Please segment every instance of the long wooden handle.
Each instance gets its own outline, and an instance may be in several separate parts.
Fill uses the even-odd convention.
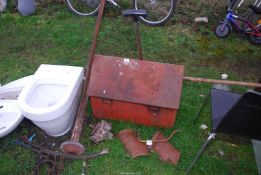
[[[244,82],[236,81],[224,80],[208,79],[204,78],[190,77],[183,77],[183,80],[197,82],[214,83],[218,84],[235,85],[241,86],[252,87],[261,88],[261,83]]]

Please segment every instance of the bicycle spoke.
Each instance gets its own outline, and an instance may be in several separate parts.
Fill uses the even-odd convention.
[[[148,16],[146,19],[148,20],[155,21],[159,21],[167,17],[170,12],[172,3],[170,0],[138,0],[138,9],[143,9],[147,10]]]
[[[71,10],[74,14],[78,15],[83,16],[93,15],[98,11],[100,0],[66,0],[66,3],[70,11]]]

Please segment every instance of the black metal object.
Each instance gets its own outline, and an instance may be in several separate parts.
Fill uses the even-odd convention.
[[[192,162],[186,172],[188,174],[207,147],[211,141],[215,138],[216,133],[220,132],[226,134],[234,135],[261,140],[261,129],[260,125],[261,121],[261,93],[255,91],[251,91],[247,92],[243,95],[227,91],[215,89],[211,89],[212,113],[212,132],[207,139],[203,144]]]
[[[261,129],[260,125],[261,121],[261,93],[260,93],[253,91],[249,91],[244,94],[230,109],[225,115],[215,129],[216,132],[219,132],[227,134],[240,136],[242,137],[254,139],[261,140]],[[214,120],[213,123],[214,125]]]
[[[186,174],[188,174],[191,170],[197,161],[200,157],[207,147],[215,137],[216,133],[211,133],[205,141],[198,152],[197,153],[195,157],[191,163],[189,167],[186,171]]]
[[[139,59],[142,60],[143,60],[142,51],[140,35],[139,28],[139,24],[138,20],[139,16],[144,17],[148,16],[147,15],[147,14],[146,10],[138,9],[130,9],[122,11],[122,15],[125,17],[129,17],[129,16],[133,17],[135,24],[136,41],[137,48],[139,55]]]
[[[227,91],[215,89],[211,89],[211,101],[212,119],[212,132],[217,132],[217,130],[218,126],[228,112],[238,101],[241,97],[242,95],[238,93],[235,93]]]
[[[250,5],[249,8],[255,12],[257,14],[261,14],[261,8],[254,5]]]
[[[147,11],[142,9],[130,9],[122,11],[122,15],[125,17],[129,17],[130,16],[134,18],[134,20],[138,20],[139,15],[140,16],[145,17],[147,16]]]
[[[258,174],[261,175],[261,142],[260,140],[256,140],[252,139],[252,144],[256,160],[256,162],[258,170]]]

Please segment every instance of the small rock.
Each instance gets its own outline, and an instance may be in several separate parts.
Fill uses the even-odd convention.
[[[201,97],[202,97],[206,96],[203,94],[198,95]]]
[[[194,20],[195,23],[208,23],[208,18],[206,17],[196,17]]]
[[[218,150],[219,155],[222,157],[225,155],[223,150]]]
[[[206,124],[202,124],[200,127],[200,129],[203,129],[204,130],[208,128]]]
[[[111,124],[106,122],[107,121],[102,120],[102,121],[98,123],[94,126],[91,127],[93,127],[93,131],[92,129],[90,140],[97,144],[103,140],[113,139],[111,138],[113,138],[113,134],[110,132],[111,128]]]

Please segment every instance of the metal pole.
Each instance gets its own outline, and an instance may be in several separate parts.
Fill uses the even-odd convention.
[[[200,114],[203,109],[203,108],[208,100],[208,99],[210,96],[210,92],[209,92],[204,100],[203,104],[201,105],[199,111],[195,114],[193,122],[195,125],[195,123],[197,120]]]
[[[135,26],[136,40],[137,49],[139,54],[139,59],[142,60],[143,60],[142,51],[141,42],[139,28],[139,24],[138,19],[134,19],[135,21]]]
[[[75,126],[79,126],[74,128],[71,139],[79,141],[81,130],[80,128],[83,128],[79,125],[82,125],[83,119],[86,113],[86,106],[88,102],[89,98],[87,94],[87,91],[90,78],[92,62],[93,62],[95,50],[96,50],[96,44],[99,32],[101,21],[104,10],[106,0],[101,0],[100,6],[98,14],[98,18],[97,18],[95,30],[94,37],[93,37],[91,49],[89,55],[89,59],[87,67],[85,69],[85,80],[83,93],[83,97],[80,104],[79,110],[77,115],[81,116],[76,118]]]
[[[261,88],[261,83],[244,82],[236,81],[223,80],[209,79],[203,78],[191,77],[183,77],[183,80],[197,82],[212,83],[219,84],[234,85],[243,86],[252,87],[256,87]]]
[[[215,137],[216,133],[211,133],[207,139],[201,147],[193,161],[191,163],[189,167],[186,171],[186,174],[190,174],[189,173],[197,161],[205,150],[208,145]]]
[[[95,50],[96,48],[96,44],[99,32],[101,21],[105,6],[106,0],[101,0],[97,19],[95,28],[94,37],[93,37],[91,49],[89,55],[89,59],[87,67],[85,67],[85,79],[82,92],[83,95],[81,99],[73,129],[71,139],[70,141],[63,142],[60,147],[63,152],[68,153],[75,154],[79,155],[84,153],[85,149],[84,146],[79,143],[80,138],[82,130],[84,118],[86,114],[86,107],[88,103],[89,97],[87,93],[88,86],[91,74],[91,67],[93,62]]]

